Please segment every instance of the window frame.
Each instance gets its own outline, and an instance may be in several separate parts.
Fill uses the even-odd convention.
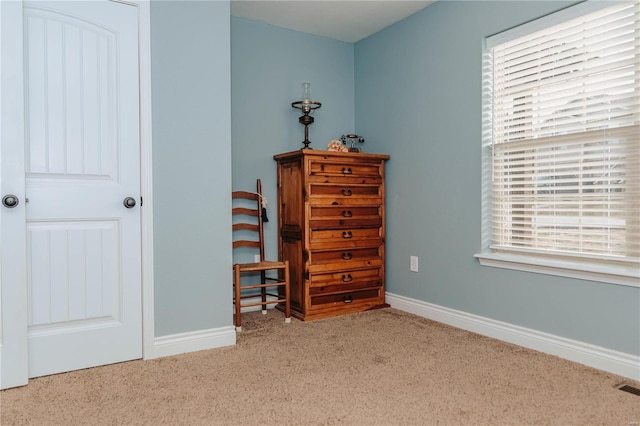
[[[566,254],[556,254],[552,252],[530,253],[505,249],[497,250],[491,248],[492,228],[492,209],[493,205],[491,185],[492,177],[492,142],[487,135],[487,125],[490,126],[493,100],[489,78],[492,65],[489,54],[493,47],[564,22],[611,6],[624,0],[616,1],[586,1],[485,38],[484,42],[482,72],[482,117],[483,127],[482,160],[482,251],[474,255],[482,266],[493,267],[594,281],[640,288],[640,264],[628,259],[607,259],[596,255],[591,258]]]

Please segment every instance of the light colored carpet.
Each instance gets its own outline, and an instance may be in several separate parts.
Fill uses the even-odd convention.
[[[569,425],[640,425],[640,397],[614,388],[623,381],[639,388],[638,383],[608,373],[457,329],[393,309],[383,309],[318,321],[284,324],[282,312],[271,310],[265,317],[258,312],[243,315],[243,330],[236,346],[147,361],[135,361],[35,379],[28,386],[0,392],[0,424],[77,425],[119,424],[226,425],[389,424],[502,425],[548,424]]]

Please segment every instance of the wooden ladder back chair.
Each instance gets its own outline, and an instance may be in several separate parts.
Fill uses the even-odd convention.
[[[262,191],[260,178],[257,182],[257,192],[236,191],[232,192],[233,240],[233,249],[244,247],[256,249],[259,255],[260,262],[244,263],[234,263],[233,267],[234,273],[234,292],[235,326],[237,331],[242,331],[241,324],[241,309],[245,307],[262,306],[262,313],[267,314],[267,305],[276,304],[284,307],[285,317],[285,322],[289,324],[291,320],[290,307],[290,284],[289,261],[269,261],[265,260],[262,206]],[[256,275],[259,271],[260,283],[255,283],[255,278],[248,284],[243,284],[241,279],[244,274]],[[260,296],[260,302],[252,301],[242,302],[250,298],[255,299]],[[278,276],[272,277],[266,274],[272,275],[274,271]],[[257,289],[261,289],[258,296]]]

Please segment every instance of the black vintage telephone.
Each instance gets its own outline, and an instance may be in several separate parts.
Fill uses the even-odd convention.
[[[349,152],[361,152],[362,150],[363,149],[359,148],[354,147],[355,143],[364,143],[364,138],[361,136],[354,134],[349,134],[345,135],[342,135],[340,139],[344,145],[346,145],[348,141],[350,143]]]

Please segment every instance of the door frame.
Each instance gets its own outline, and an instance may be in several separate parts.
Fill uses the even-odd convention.
[[[152,118],[151,63],[150,0],[111,0],[133,5],[138,7],[139,48],[140,134],[140,191],[143,202],[141,206],[141,245],[142,321],[142,353],[143,359],[151,359],[155,357],[154,303],[153,222],[153,185],[152,162]]]

